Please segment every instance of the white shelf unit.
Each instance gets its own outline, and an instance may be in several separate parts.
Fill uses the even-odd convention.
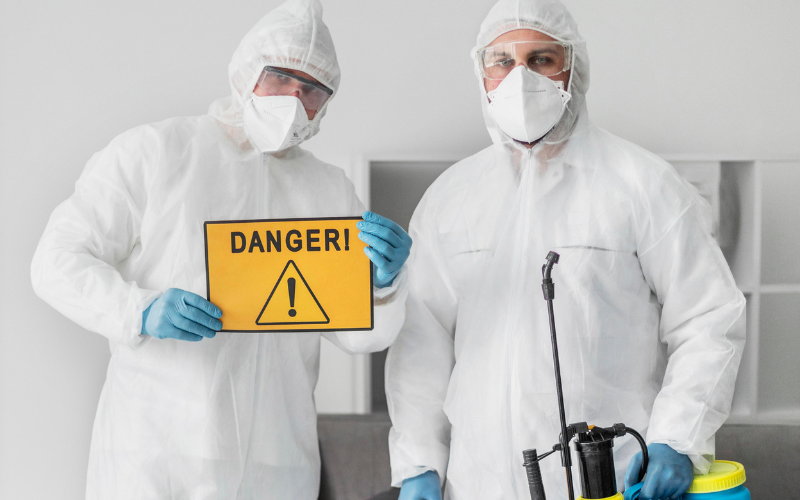
[[[712,177],[715,169],[719,176],[719,193],[700,192],[707,198],[719,195],[719,240],[737,283],[747,299],[747,342],[738,377],[729,423],[764,424],[800,424],[800,197],[796,194],[800,185],[800,160],[737,160],[733,161],[666,157],[687,179],[704,170],[713,174],[695,175],[700,179]]]

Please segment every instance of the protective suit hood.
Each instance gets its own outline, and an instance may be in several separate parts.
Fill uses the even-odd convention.
[[[564,142],[588,121],[585,97],[589,87],[589,60],[585,42],[579,33],[576,23],[564,5],[559,0],[500,0],[494,5],[481,25],[475,46],[471,52],[476,76],[479,84],[483,114],[488,131],[494,143],[500,145],[514,145],[522,147],[501,130],[488,111],[488,102],[483,80],[479,70],[478,52],[502,34],[519,29],[533,29],[546,34],[560,41],[572,43],[573,47],[573,56],[571,76],[567,90],[572,96],[562,117],[552,131],[540,141],[547,144],[556,144]]]
[[[213,102],[208,113],[223,124],[227,134],[239,147],[251,147],[243,128],[243,112],[245,100],[251,93],[264,66],[268,65],[306,72],[335,92],[311,121],[311,138],[318,132],[321,120],[340,83],[340,72],[332,39],[329,30],[322,20],[323,9],[319,0],[288,0],[265,16],[245,35],[233,55],[228,70],[232,95]]]

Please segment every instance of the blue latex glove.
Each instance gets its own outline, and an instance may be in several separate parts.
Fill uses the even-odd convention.
[[[364,220],[358,222],[357,226],[360,231],[357,237],[370,246],[363,249],[373,264],[373,285],[379,288],[390,286],[409,256],[412,240],[405,230],[393,221],[371,212],[365,212],[362,216]]]
[[[694,479],[691,460],[685,455],[679,453],[666,444],[650,444],[648,448],[649,460],[645,478],[638,497],[643,500],[677,500],[688,490]],[[637,453],[631,460],[625,476],[625,486],[626,490],[638,482],[638,475],[642,460],[641,453]]]
[[[398,500],[442,500],[441,489],[438,474],[434,471],[428,471],[420,475],[406,479],[403,481]]]
[[[222,330],[222,322],[218,320],[222,315],[222,311],[215,305],[196,294],[179,289],[171,288],[155,301],[143,312],[142,333],[160,339],[170,338],[188,341],[200,341],[203,337],[213,338],[218,330]]]

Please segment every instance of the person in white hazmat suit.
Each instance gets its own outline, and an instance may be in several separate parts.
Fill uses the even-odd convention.
[[[265,16],[242,40],[228,67],[233,96],[212,103],[209,115],[173,119],[138,127],[120,135],[89,161],[76,185],[75,193],[54,210],[32,262],[32,281],[37,294],[79,325],[108,337],[112,353],[95,420],[91,444],[86,497],[90,499],[317,499],[320,467],[313,392],[319,375],[320,333],[215,333],[226,319],[215,306],[198,295],[205,295],[204,221],[359,216],[364,210],[343,170],[322,162],[296,145],[314,135],[341,78],[334,49],[318,0],[290,0]],[[386,235],[397,228],[392,222],[367,212],[358,236],[371,246],[364,249],[373,262],[375,312],[373,332],[324,332],[326,338],[348,353],[379,351],[391,344],[403,322],[406,291],[404,266],[411,240],[405,233]]]
[[[473,55],[484,117],[493,145],[447,170],[426,192],[409,223],[414,245],[409,262],[409,293],[405,325],[389,352],[386,368],[388,406],[391,418],[390,447],[393,486],[401,486],[401,500],[440,499],[440,480],[447,499],[531,499],[521,458],[523,449],[549,450],[558,441],[560,429],[547,310],[541,287],[541,267],[551,249],[561,255],[552,275],[555,285],[555,309],[567,421],[609,426],[621,421],[645,435],[651,457],[641,498],[676,498],[690,486],[693,472],[706,473],[714,459],[714,434],[728,416],[745,337],[745,301],[710,230],[710,208],[670,165],[654,155],[591,124],[584,99],[589,85],[589,55],[570,14],[558,0],[499,0],[482,23]],[[614,451],[619,489],[636,482],[638,445],[630,436],[616,440]],[[563,469],[557,455],[540,462],[549,500],[567,499]],[[575,472],[575,492],[581,492]]]

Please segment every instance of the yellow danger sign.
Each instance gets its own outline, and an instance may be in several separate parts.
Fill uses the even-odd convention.
[[[207,298],[223,311],[223,331],[252,332],[318,331],[329,330],[372,330],[373,321],[372,266],[363,249],[368,246],[359,239],[356,225],[361,218],[335,218],[227,221],[206,221],[205,228]]]

